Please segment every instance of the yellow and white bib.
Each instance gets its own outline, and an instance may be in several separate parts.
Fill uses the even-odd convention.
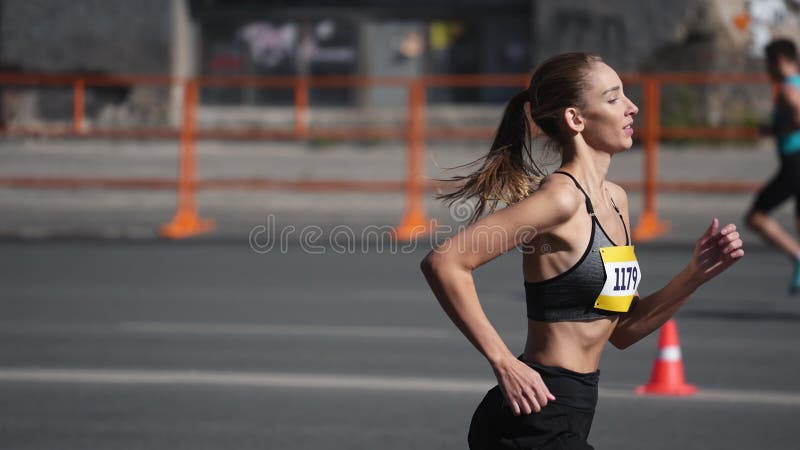
[[[634,250],[634,246],[623,246],[602,247],[599,249],[605,272],[605,283],[600,294],[595,301],[594,308],[617,312],[627,312],[629,309],[641,279],[641,274]]]

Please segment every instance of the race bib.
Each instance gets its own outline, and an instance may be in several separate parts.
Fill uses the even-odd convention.
[[[600,253],[603,263],[606,276],[606,280],[602,290],[594,304],[595,308],[617,312],[627,312],[638,287],[641,277],[633,246],[600,247]]]

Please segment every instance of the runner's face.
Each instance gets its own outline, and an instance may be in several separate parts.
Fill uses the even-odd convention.
[[[599,62],[594,65],[592,70],[588,76],[588,83],[589,87],[584,94],[585,107],[581,109],[581,114],[586,122],[582,134],[586,142],[593,148],[611,153],[616,153],[632,147],[633,123],[633,116],[638,113],[638,107],[629,99],[624,94],[622,82],[617,73],[606,64]]]

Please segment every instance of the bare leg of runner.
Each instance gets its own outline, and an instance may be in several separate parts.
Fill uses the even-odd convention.
[[[760,234],[766,241],[782,250],[794,263],[789,288],[790,293],[797,293],[800,289],[800,244],[776,221],[763,212],[753,210],[747,215],[746,222],[749,227],[754,231]],[[800,233],[800,218],[796,218],[796,225]]]
[[[782,250],[788,256],[794,260],[800,256],[800,244],[776,221],[763,212],[757,211],[751,211],[746,218],[747,225],[754,231],[760,234],[766,241]],[[798,229],[800,229],[800,220],[798,220]]]

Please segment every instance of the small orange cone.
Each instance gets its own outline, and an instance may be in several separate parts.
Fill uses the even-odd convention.
[[[663,325],[659,337],[657,358],[654,364],[650,381],[645,385],[638,387],[635,392],[640,395],[657,395],[688,396],[697,392],[697,387],[686,383],[678,335],[677,326],[674,320],[670,320]]]

